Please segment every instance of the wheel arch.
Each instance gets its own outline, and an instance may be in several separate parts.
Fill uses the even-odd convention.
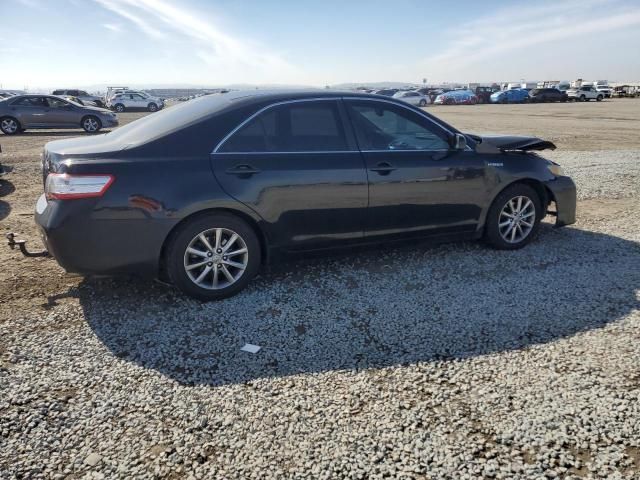
[[[544,210],[545,215],[542,217],[546,216],[546,212],[551,201],[555,201],[555,198],[552,192],[546,187],[542,181],[531,177],[525,177],[516,179],[503,186],[493,195],[484,213],[484,217],[481,226],[480,231],[483,233],[486,227],[488,213],[499,195],[507,189],[517,184],[524,184],[529,186],[535,190],[539,197]]]
[[[218,213],[225,213],[237,217],[246,222],[256,235],[259,241],[262,255],[262,264],[267,264],[269,259],[269,252],[267,235],[256,220],[250,215],[237,209],[222,207],[216,207],[196,211],[188,215],[182,219],[175,225],[171,229],[166,236],[162,244],[158,261],[158,269],[161,278],[166,276],[166,260],[167,250],[173,238],[182,227],[187,223],[198,217]]]
[[[12,115],[0,115],[0,121],[4,119],[12,119],[16,121],[18,125],[19,129],[22,128],[24,128],[22,122],[16,117]]]

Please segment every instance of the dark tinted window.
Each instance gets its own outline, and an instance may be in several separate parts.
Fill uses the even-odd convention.
[[[64,94],[64,90],[55,90],[53,93],[53,95],[60,95]]]
[[[27,106],[44,108],[48,107],[48,105],[43,97],[24,97],[14,101],[13,105]]]
[[[349,102],[349,112],[357,129],[360,146],[362,150],[445,150],[450,148],[445,134],[435,125],[427,127],[428,120],[404,108],[373,101]]]
[[[69,107],[69,104],[63,100],[51,97],[47,97],[48,106],[51,108],[65,108]]]
[[[218,151],[223,152],[298,152],[321,151],[343,151],[348,149],[336,102],[332,101],[317,101],[315,102],[299,102],[281,105],[270,108],[253,119],[234,134],[222,145]]]

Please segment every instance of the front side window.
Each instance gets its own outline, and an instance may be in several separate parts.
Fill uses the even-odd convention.
[[[408,110],[398,106],[369,101],[354,101],[349,103],[349,112],[357,132],[361,150],[448,150],[449,146],[446,135],[434,125],[432,130],[425,125],[426,119]]]
[[[65,108],[70,105],[69,104],[63,100],[51,97],[49,97],[46,99],[50,108]]]
[[[217,151],[238,153],[249,152],[312,152],[345,151],[348,147],[338,109],[335,101],[321,101],[307,102],[303,101],[274,106],[266,110],[254,118],[236,132],[220,146]]]

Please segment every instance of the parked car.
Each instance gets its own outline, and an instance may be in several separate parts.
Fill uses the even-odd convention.
[[[594,99],[600,101],[604,98],[604,94],[597,91],[593,85],[582,85],[582,86],[569,89],[567,92],[567,95],[570,100],[581,101],[588,101]]]
[[[382,89],[375,91],[375,94],[380,95],[387,96],[391,97],[401,90],[395,88],[391,88],[389,89]]]
[[[91,95],[84,90],[72,89],[57,89],[52,92],[52,95],[59,96],[65,96],[74,97],[82,100],[83,104],[92,103],[98,107],[104,107],[105,103],[101,97],[95,95]]]
[[[473,92],[469,90],[452,90],[438,95],[434,101],[434,104],[444,104],[448,105],[459,104],[472,105],[477,103],[477,98]]]
[[[147,110],[150,112],[155,112],[165,107],[164,100],[146,95],[146,96],[141,93],[132,93],[128,92],[117,94],[108,100],[107,106],[117,112],[123,112],[127,109],[142,109]]]
[[[530,100],[533,102],[537,102],[541,103],[546,102],[566,102],[568,99],[566,92],[563,92],[555,88],[536,88],[529,92]]]
[[[529,92],[527,89],[519,88],[513,88],[515,89],[504,90],[493,93],[490,97],[491,103],[528,103],[530,100]]]
[[[118,125],[118,119],[116,114],[106,109],[90,106],[84,106],[67,100],[61,97],[49,95],[17,95],[0,103],[0,130],[4,133],[9,135],[22,132],[27,129],[82,128],[89,133],[94,133],[105,127],[114,127]]]
[[[496,92],[496,89],[488,86],[477,86],[471,90],[475,95],[477,99],[477,103],[490,103],[490,98],[492,94]]]
[[[415,91],[400,91],[393,95],[393,98],[396,98],[410,104],[419,106],[424,107],[428,104],[432,103],[430,97],[419,93]]]
[[[612,96],[612,89],[607,85],[596,85],[595,88],[596,91],[603,94],[605,99],[606,98],[611,98]]]
[[[526,246],[534,237],[550,203],[555,203],[556,227],[575,223],[576,187],[557,164],[529,152],[554,147],[552,143],[532,137],[484,137],[465,134],[423,110],[396,99],[384,99],[376,95],[322,91],[243,91],[199,98],[143,118],[101,136],[59,140],[48,143],[43,151],[44,194],[37,200],[35,219],[48,250],[66,271],[87,274],[131,273],[167,279],[188,295],[204,300],[220,299],[240,292],[265,263],[293,251],[313,250],[408,237],[422,237],[483,239],[495,248],[510,250]]]

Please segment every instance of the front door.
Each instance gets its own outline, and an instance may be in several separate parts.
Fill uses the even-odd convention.
[[[369,206],[367,214],[366,235],[371,236],[413,232],[428,233],[450,233],[472,231],[476,228],[488,193],[485,183],[485,162],[471,150],[455,150],[450,147],[451,132],[413,109],[390,102],[352,99],[346,102],[367,167],[369,184]]]
[[[48,108],[46,110],[46,118],[48,123],[52,125],[68,127],[69,126],[80,126],[80,122],[78,113],[72,105],[64,100],[53,97],[47,97],[46,100],[48,104]]]
[[[211,156],[215,177],[227,194],[251,208],[266,222],[272,246],[294,249],[321,248],[332,243],[363,239],[368,196],[367,178],[362,157],[356,146],[341,100],[333,98],[289,101],[269,106],[253,117],[219,145]]]

